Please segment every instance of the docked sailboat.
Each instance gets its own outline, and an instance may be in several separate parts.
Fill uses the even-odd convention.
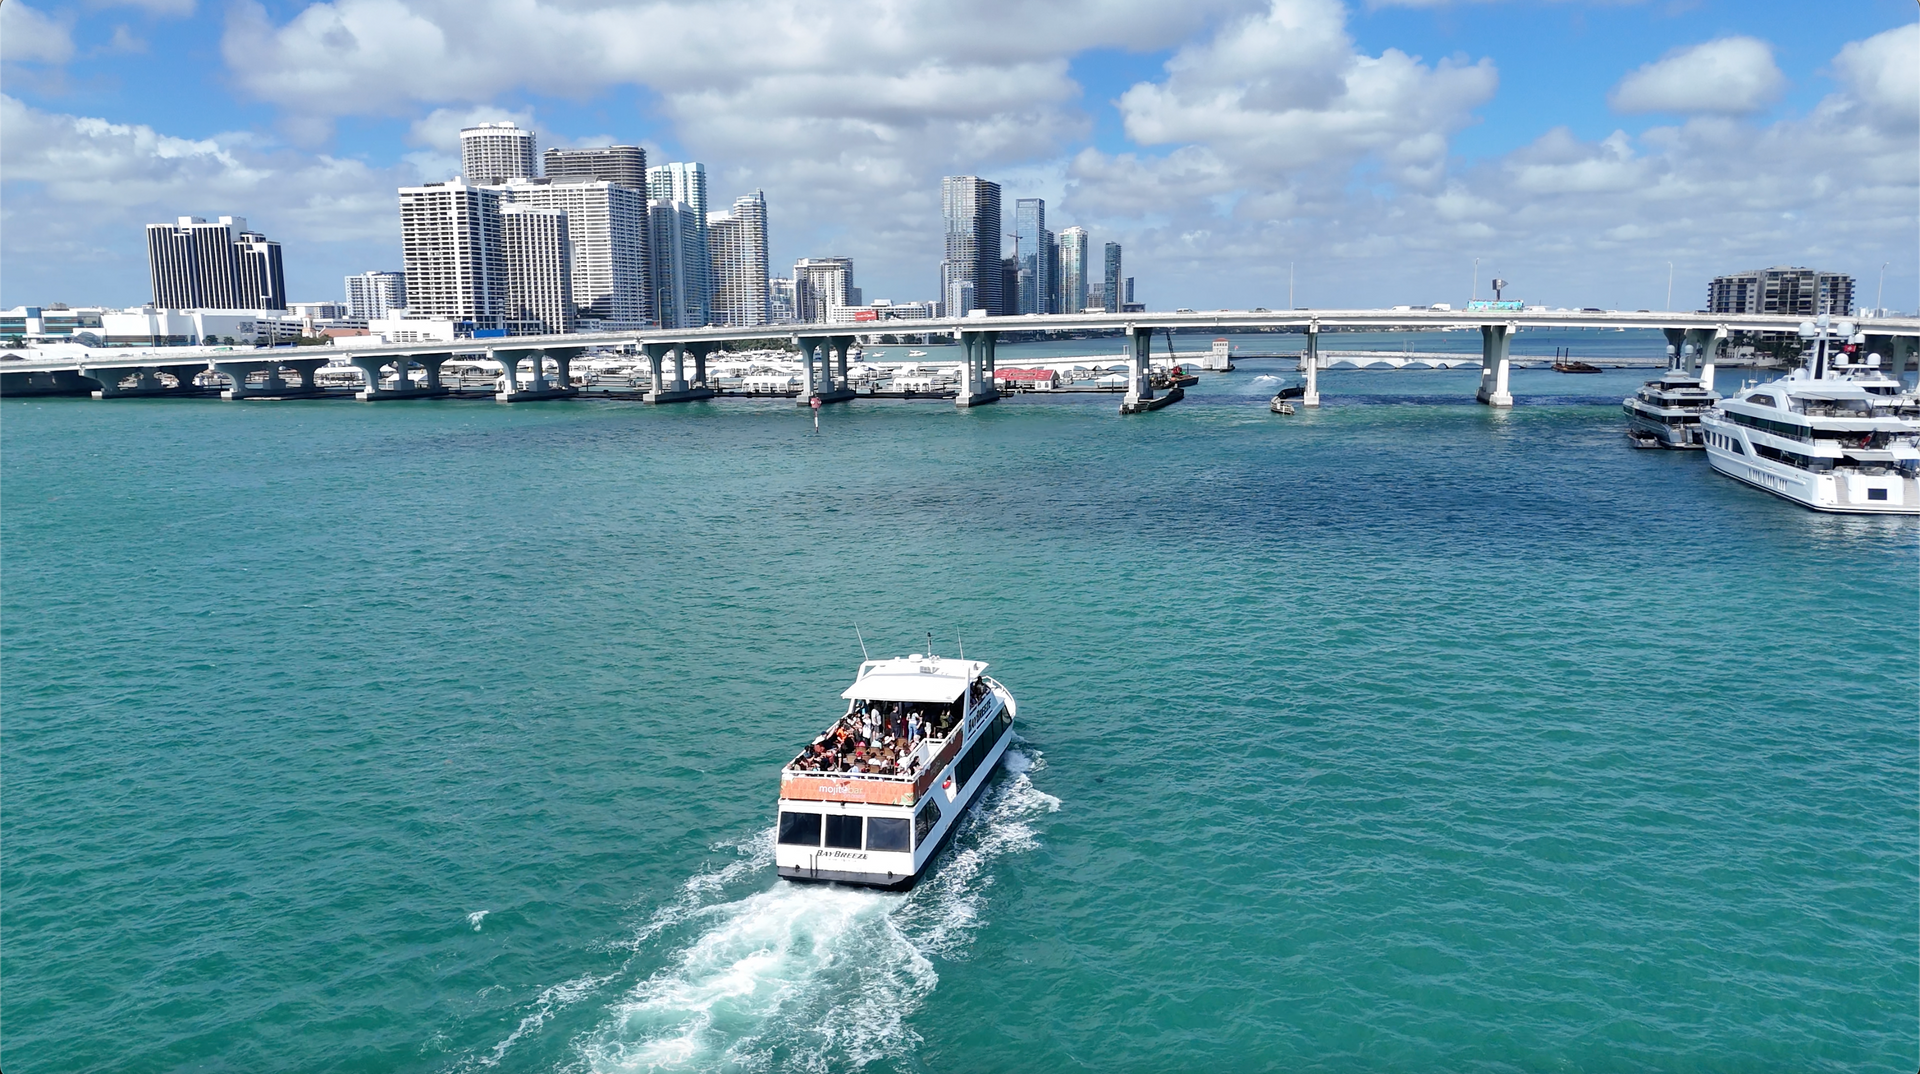
[[[1877,355],[1858,360],[1838,343],[1853,335],[1853,324],[1830,325],[1826,315],[1802,327],[1802,335],[1814,341],[1810,364],[1769,383],[1746,386],[1700,418],[1705,448],[1714,470],[1815,510],[1847,513],[1920,514],[1920,402],[1880,370]]]
[[[985,674],[987,663],[916,653],[903,658],[864,661],[853,684],[841,694],[849,704],[843,716],[782,769],[775,860],[778,874],[793,880],[838,882],[900,890],[913,885],[981,792],[1011,740],[1016,703],[1006,688]]]

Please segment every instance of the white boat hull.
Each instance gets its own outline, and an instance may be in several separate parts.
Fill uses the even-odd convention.
[[[840,883],[900,890],[911,888],[924,873],[987,785],[1012,739],[1016,704],[1008,691],[995,681],[986,680],[998,705],[935,775],[922,798],[907,805],[879,805],[852,801],[780,800],[782,813],[819,811],[824,817],[906,818],[914,835],[910,851],[877,850],[867,846],[794,845],[781,841],[782,833],[776,833],[775,862],[778,875],[791,880]],[[938,821],[920,824],[928,809],[938,812]],[[959,775],[972,756],[973,763],[963,783]],[[945,783],[953,782],[951,800],[947,797]]]
[[[1838,513],[1920,515],[1920,482],[1892,470],[1882,474],[1870,474],[1842,467],[1826,473],[1810,471],[1760,456],[1740,425],[1708,418],[1703,423],[1705,448],[1711,466],[1722,474],[1814,510]]]

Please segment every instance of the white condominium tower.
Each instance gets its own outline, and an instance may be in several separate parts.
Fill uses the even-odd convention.
[[[405,272],[370,271],[345,278],[347,314],[349,320],[366,321],[386,318],[407,304],[406,295]]]
[[[730,212],[711,212],[707,218],[712,280],[711,323],[725,326],[756,326],[770,323],[766,203],[762,190],[736,199]]]
[[[682,312],[689,320],[668,326],[662,312],[662,327],[697,327],[711,322],[711,270],[707,224],[709,206],[705,166],[697,162],[675,162],[647,168],[647,186],[649,203],[680,206],[679,211],[691,217],[691,224],[686,220],[676,221],[675,229],[692,229],[664,251],[658,242],[661,224],[652,225],[656,243],[652,252],[657,275],[663,263]],[[663,284],[656,277],[655,292],[660,293]]]
[[[825,258],[803,258],[796,262],[793,279],[795,320],[802,323],[818,323],[830,321],[841,307],[854,305],[853,262],[850,258],[829,257]]]
[[[500,207],[502,252],[506,278],[504,320],[509,333],[520,335],[565,333],[574,328],[568,215],[565,211],[524,204],[505,204]]]
[[[644,326],[653,320],[648,209],[644,191],[608,181],[559,181],[550,175],[545,179],[512,181],[501,188],[503,197],[512,204],[564,211],[572,254],[570,272],[576,325],[583,330],[617,330]]]
[[[1080,314],[1087,307],[1089,242],[1087,229],[1076,226],[1061,230],[1058,234],[1060,290],[1060,314]]]
[[[475,329],[503,328],[502,316],[507,300],[500,190],[453,181],[401,188],[399,194],[409,316],[420,318],[447,319],[469,323]]]
[[[651,277],[654,299],[654,312],[662,328],[704,327],[708,323],[706,297],[710,268],[704,255],[701,231],[705,219],[686,203],[676,200],[651,200],[648,207]]]
[[[538,174],[533,131],[521,130],[512,122],[485,123],[460,131],[464,182],[475,186],[500,184],[512,179],[533,177]]]

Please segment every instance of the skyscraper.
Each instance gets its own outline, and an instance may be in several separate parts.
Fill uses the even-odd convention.
[[[731,211],[710,213],[707,220],[712,269],[711,323],[733,327],[769,324],[767,218],[764,192],[757,190],[734,201]]]
[[[349,320],[364,321],[387,318],[396,310],[404,308],[407,304],[404,272],[382,271],[369,271],[361,274],[345,277],[347,316]]]
[[[793,279],[795,298],[795,320],[802,323],[820,323],[833,319],[834,312],[843,307],[858,304],[854,299],[853,262],[850,258],[828,257],[824,258],[803,258],[796,262]]]
[[[994,315],[1013,312],[1002,290],[1000,185],[972,176],[948,176],[942,180],[942,206],[945,225],[945,258],[943,264],[943,299],[951,316],[963,316],[971,309],[983,309]]]
[[[696,162],[674,162],[646,169],[649,202],[679,204],[689,219],[680,221],[678,226],[692,228],[678,245],[667,251],[667,266],[673,278],[676,293],[684,296],[682,309],[690,319],[670,327],[694,327],[709,324],[711,317],[711,262],[708,246],[707,216],[709,209],[706,175],[703,164]],[[662,264],[662,252],[656,248],[653,259],[657,268]],[[674,259],[685,257],[684,263]]]
[[[1063,312],[1061,301],[1061,267],[1060,244],[1057,236],[1051,231],[1043,230],[1042,234],[1045,242],[1045,254],[1047,287],[1044,293],[1045,313],[1056,314]]]
[[[572,259],[566,211],[525,204],[505,204],[500,207],[502,259],[505,269],[503,320],[512,334],[551,334],[572,331],[574,316],[570,267]]]
[[[399,190],[403,249],[410,316],[466,322],[475,329],[500,329],[506,300],[506,271],[501,233],[501,194],[498,188],[475,186],[456,180]]]
[[[510,182],[501,188],[503,198],[512,203],[565,212],[571,256],[570,285],[576,326],[598,331],[643,326],[653,320],[649,217],[645,192],[608,181],[561,182],[551,178]]]
[[[254,309],[286,309],[286,292],[279,244],[247,229],[245,218],[225,216],[212,223],[198,217],[180,217],[175,224],[154,224],[146,227],[154,305],[163,308]]]
[[[1079,314],[1087,306],[1089,241],[1086,229],[1076,226],[1062,230],[1059,234],[1060,290],[1060,314]]]
[[[693,207],[679,200],[653,199],[648,204],[649,236],[655,317],[662,328],[704,327],[708,323],[706,297],[710,267],[700,248],[704,219]]]
[[[472,186],[500,184],[512,179],[533,177],[538,174],[534,132],[520,129],[512,122],[483,123],[460,131],[464,182]]]
[[[645,149],[637,146],[610,146],[598,148],[574,149],[549,148],[544,155],[545,177],[554,182],[606,181],[643,192],[647,190],[647,169]]]
[[[1104,268],[1103,307],[1105,311],[1111,313],[1120,311],[1123,299],[1122,268],[1122,246],[1115,242],[1107,242],[1104,248]]]
[[[1019,199],[1016,203],[1015,234],[1019,268],[1017,312],[1021,314],[1048,313],[1047,296],[1051,285],[1047,275],[1047,240],[1049,236],[1045,222],[1045,203],[1043,199]]]

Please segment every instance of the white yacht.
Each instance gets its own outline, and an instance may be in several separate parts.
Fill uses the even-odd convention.
[[[845,714],[782,769],[775,853],[778,874],[795,881],[830,881],[900,890],[911,887],[984,787],[1011,739],[1016,704],[1007,689],[984,674],[987,663],[915,653],[904,658],[863,661],[855,682],[842,695],[849,703]]]
[[[1712,389],[1712,367],[1709,363],[1698,376],[1670,367],[1659,377],[1644,384],[1635,394],[1623,400],[1623,409],[1628,417],[1627,435],[1638,444],[1674,449],[1698,449],[1704,446],[1699,420],[1720,398]]]
[[[1879,370],[1878,355],[1861,360],[1828,344],[1832,332],[1824,315],[1817,324],[1802,325],[1802,335],[1815,340],[1810,364],[1772,382],[1744,387],[1700,419],[1708,459],[1717,471],[1815,510],[1851,513],[1920,514],[1920,401]],[[1852,324],[1838,324],[1840,340],[1852,337]]]

